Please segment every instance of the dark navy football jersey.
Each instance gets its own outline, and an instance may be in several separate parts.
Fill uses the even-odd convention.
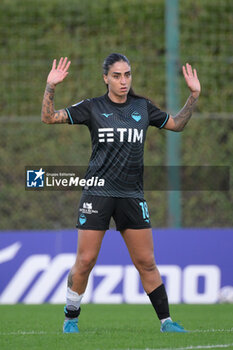
[[[104,186],[86,186],[83,191],[88,194],[92,195],[118,197],[132,197],[137,198],[143,196],[143,161],[144,145],[147,129],[149,125],[155,126],[161,128],[165,125],[168,119],[168,114],[162,111],[146,99],[132,96],[128,96],[127,101],[121,104],[112,102],[107,94],[100,97],[84,100],[66,109],[69,119],[69,124],[83,124],[87,125],[91,133],[92,147],[92,152],[85,179],[97,178],[104,180]]]

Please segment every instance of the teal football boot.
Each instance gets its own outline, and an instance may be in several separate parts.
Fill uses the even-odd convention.
[[[66,318],[63,325],[63,333],[79,333],[78,324],[78,317],[81,311],[81,307],[77,310],[70,310],[66,308],[66,305],[64,308],[64,311]]]
[[[172,320],[166,320],[161,326],[160,331],[164,333],[169,332],[174,332],[187,333],[188,331],[186,330],[181,326],[177,323],[175,322],[170,321]]]
[[[78,318],[73,318],[75,319],[68,319],[64,321],[63,328],[63,333],[79,333],[78,324]]]

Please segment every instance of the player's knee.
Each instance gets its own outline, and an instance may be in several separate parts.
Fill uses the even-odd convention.
[[[84,274],[90,272],[94,266],[96,261],[97,257],[91,254],[85,253],[86,254],[81,254],[78,258],[76,264],[77,269],[79,273]]]
[[[139,272],[140,273],[152,272],[156,270],[156,266],[155,261],[153,256],[138,260],[137,261],[135,264],[135,265]]]

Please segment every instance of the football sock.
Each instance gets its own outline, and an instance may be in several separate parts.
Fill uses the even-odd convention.
[[[67,310],[74,311],[79,309],[80,308],[80,304],[84,294],[79,294],[73,291],[68,287],[67,289],[66,298],[66,306]]]
[[[155,310],[160,321],[162,320],[164,321],[169,318],[170,318],[169,308],[167,295],[164,284],[162,284],[153,291],[150,293],[148,295],[153,306]]]
[[[169,318],[165,318],[160,320],[161,322],[162,325],[166,320],[168,320],[172,321],[171,317],[167,317]]]

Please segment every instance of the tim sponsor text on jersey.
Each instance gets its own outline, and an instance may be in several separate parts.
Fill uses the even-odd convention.
[[[117,129],[111,128],[99,128],[98,131],[99,142],[114,142],[114,139],[117,133],[118,139],[118,141],[122,143],[126,141],[135,143],[138,142],[143,143],[143,129],[139,130],[135,128],[115,128]]]

